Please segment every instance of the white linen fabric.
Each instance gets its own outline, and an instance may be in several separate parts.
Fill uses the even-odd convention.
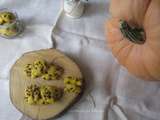
[[[0,120],[29,120],[31,119],[25,116],[21,118],[22,114],[14,108],[9,99],[9,70],[16,60],[18,58],[25,52],[41,49],[53,47],[62,51],[74,60],[80,67],[86,81],[87,86],[84,94],[81,100],[77,103],[65,114],[56,120],[86,120],[90,119],[95,120],[120,120],[120,118],[113,109],[108,109],[109,99],[113,96],[117,96],[117,103],[124,112],[129,120],[160,120],[160,101],[159,103],[160,95],[160,82],[147,82],[139,79],[127,72],[127,70],[118,64],[118,63],[107,46],[104,31],[105,22],[107,18],[109,18],[108,8],[109,4],[109,0],[90,0],[86,8],[84,15],[79,19],[72,19],[65,16],[63,12],[59,17],[57,23],[52,31],[53,26],[56,22],[60,7],[60,1],[58,0],[20,0],[0,0],[0,8],[9,8],[17,11],[18,14],[23,20],[26,25],[25,31],[18,38],[7,40],[0,37],[0,84],[2,85],[0,88]]]

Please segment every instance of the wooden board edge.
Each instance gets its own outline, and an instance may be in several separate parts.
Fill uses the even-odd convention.
[[[11,67],[10,71],[9,72],[9,97],[13,106],[21,113],[29,117],[34,120],[38,120],[36,119],[35,119],[25,113],[22,112],[18,107],[14,105],[13,100],[11,94],[11,86],[10,88],[11,84],[10,86],[11,82],[11,74],[15,64],[19,61],[18,60],[26,54],[27,54],[38,51],[43,50],[50,50],[51,49],[61,53],[62,55],[66,55],[64,53],[59,50],[53,48],[49,48],[47,49],[43,49],[30,51],[23,54],[19,57]],[[81,81],[83,81],[81,93],[80,91],[79,95],[74,99],[76,100],[73,100],[71,104],[62,111],[53,117],[51,118],[45,119],[48,120],[55,119],[60,117],[64,115],[72,106],[73,108],[73,105],[77,103],[81,98],[85,90],[85,86],[86,88],[85,84],[85,80],[83,77],[83,80]],[[73,61],[75,64],[75,61],[68,56],[67,57]],[[78,66],[77,63],[76,65]]]

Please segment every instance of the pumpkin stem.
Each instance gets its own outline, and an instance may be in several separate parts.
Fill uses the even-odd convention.
[[[120,29],[123,35],[127,38],[132,42],[139,44],[143,44],[145,41],[145,37],[144,30],[141,28],[135,28],[137,27],[134,28],[129,25],[126,21],[122,20],[120,20]]]

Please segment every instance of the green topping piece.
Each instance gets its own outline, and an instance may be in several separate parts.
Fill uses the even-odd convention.
[[[82,84],[82,80],[81,79],[69,76],[69,77],[64,78],[64,82],[65,86],[64,91],[70,93],[80,93]]]
[[[36,62],[35,60],[33,64],[34,68],[41,68],[39,69],[45,70],[46,68],[46,64],[44,60],[36,60]]]
[[[42,79],[47,80],[58,80],[62,75],[64,71],[63,68],[57,65],[51,64],[50,66],[46,64],[47,63],[43,60],[37,60],[32,63],[34,64],[28,64],[26,65],[24,70],[27,76],[33,78],[33,79],[35,78],[42,77]],[[47,67],[48,66],[50,67]]]
[[[46,64],[44,60],[36,60],[36,62],[35,60],[33,64],[28,64],[26,65],[24,70],[27,76],[32,78],[36,78],[42,76],[45,72],[47,68]]]
[[[40,95],[39,87],[35,85],[32,85],[28,87],[27,88],[25,91],[25,101],[29,104],[37,104],[38,100],[41,98]]]
[[[31,78],[36,78],[40,76],[41,76],[42,73],[40,68],[35,69],[37,68],[33,68],[31,71]]]
[[[81,86],[82,84],[82,80],[81,79],[69,76],[69,77],[64,78],[64,84],[66,85],[70,84],[78,86]]]
[[[50,66],[47,72],[49,74],[53,74],[54,75],[55,74],[57,70],[56,71],[56,66],[52,65],[53,66]]]
[[[31,70],[33,66],[31,64],[27,64],[25,67],[24,71],[29,78],[31,75]]]
[[[62,98],[63,93],[62,89],[58,88],[54,86],[40,86],[40,87],[36,85],[32,85],[28,87],[27,88],[25,91],[25,95],[24,100],[25,98],[26,103],[33,105],[34,104],[50,104],[54,103]]]
[[[62,90],[54,86],[43,86],[40,88],[42,99],[45,100],[51,101],[52,98],[53,102],[57,101],[58,100],[62,97]]]
[[[51,64],[47,71],[47,74],[45,74],[41,77],[45,80],[57,80],[62,76],[63,72],[63,68],[59,67],[61,66],[55,65],[52,64],[52,66]]]
[[[17,35],[19,31],[19,26],[18,25],[20,24],[16,24],[19,22],[16,21],[16,17],[13,13],[9,12],[0,12],[0,25],[4,25],[5,26],[0,29],[0,34],[4,36],[11,37]]]
[[[16,17],[13,13],[9,12],[1,12],[0,15],[0,23],[1,25],[6,24],[12,23],[16,18]]]
[[[81,89],[80,87],[73,85],[66,85],[65,89],[64,90],[65,92],[70,93],[77,93],[75,94],[80,93]]]
[[[43,80],[51,80],[51,76],[50,78],[49,74],[45,74],[42,76]]]

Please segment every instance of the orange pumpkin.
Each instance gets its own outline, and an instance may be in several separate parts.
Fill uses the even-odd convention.
[[[110,12],[112,17],[107,21],[106,28],[106,33],[108,42],[108,46],[110,47],[112,51],[114,56],[116,57],[120,64],[121,64],[127,68],[129,72],[130,72],[137,76],[147,80],[160,80],[160,0],[111,0],[110,8]]]

